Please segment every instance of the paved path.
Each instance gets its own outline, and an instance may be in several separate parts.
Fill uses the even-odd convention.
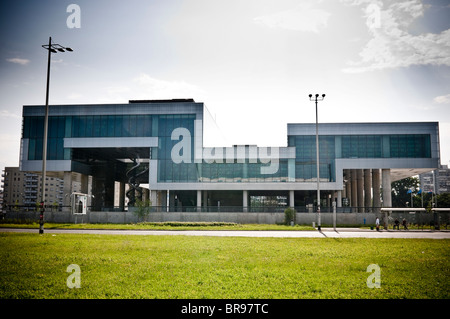
[[[439,231],[421,230],[379,231],[354,228],[337,228],[336,231],[332,228],[322,228],[322,231],[249,231],[205,230],[193,230],[189,231],[179,230],[116,230],[72,229],[44,229],[44,234],[97,234],[120,235],[174,235],[197,236],[236,237],[267,237],[290,238],[415,238],[438,239],[450,239],[450,231],[444,230]],[[0,228],[0,232],[14,232],[39,233],[38,229],[20,229]]]

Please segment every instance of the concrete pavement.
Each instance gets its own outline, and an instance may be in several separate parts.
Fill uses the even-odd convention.
[[[425,230],[396,230],[382,231],[354,228],[337,228],[336,231],[332,228],[322,228],[321,231],[241,231],[216,230],[125,230],[81,229],[44,229],[44,234],[94,234],[117,235],[173,235],[196,236],[233,237],[266,237],[289,238],[413,238],[436,239],[450,239],[450,231],[444,230],[439,231]],[[0,232],[12,232],[39,233],[39,229],[24,229],[0,228]]]

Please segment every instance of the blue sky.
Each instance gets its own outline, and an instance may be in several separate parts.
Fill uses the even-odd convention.
[[[60,53],[52,55],[50,95],[50,104],[125,103],[132,99],[193,98],[207,106],[204,146],[229,146],[235,144],[256,144],[260,146],[286,146],[286,123],[313,123],[315,119],[314,103],[309,101],[308,94],[326,93],[325,101],[319,103],[319,122],[440,121],[441,164],[450,164],[450,18],[450,1],[426,0],[305,0],[200,0],[56,1],[14,0],[0,3],[0,145],[0,166],[18,166],[22,105],[45,104],[47,53],[42,47],[51,35],[54,42],[74,49],[73,53]],[[80,7],[80,28],[68,28],[67,19],[73,12],[66,12],[72,2]]]

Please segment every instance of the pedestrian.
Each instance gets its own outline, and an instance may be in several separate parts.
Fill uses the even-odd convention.
[[[376,223],[375,221],[376,225],[376,230],[379,231],[380,223],[378,216],[376,219]]]
[[[399,231],[399,221],[397,217],[394,222],[394,230],[396,227]]]
[[[408,230],[407,223],[405,218],[403,218],[402,224],[405,230]]]

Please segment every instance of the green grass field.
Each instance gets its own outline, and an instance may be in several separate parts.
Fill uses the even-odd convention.
[[[110,223],[106,224],[88,223],[77,224],[73,223],[44,223],[44,229],[109,229],[132,230],[285,230],[289,231],[310,230],[316,230],[312,226],[298,225],[293,226],[272,224],[244,224],[220,222],[144,222],[140,223],[120,224],[114,224]],[[20,228],[39,229],[39,224],[36,222],[25,222],[17,223],[13,222],[4,222],[0,223],[0,227],[7,228]]]
[[[221,299],[232,299],[353,298],[422,298],[449,299],[450,252],[448,240],[400,239],[266,238],[165,236],[53,234],[0,233],[0,258],[1,262],[0,283],[0,298],[17,299],[54,298],[73,299],[133,298],[192,299],[202,298]],[[381,288],[367,288],[367,278],[372,274],[366,271],[369,264],[377,264],[381,270]],[[80,267],[81,288],[68,288],[66,282],[71,273],[67,272],[67,267],[73,263]]]

